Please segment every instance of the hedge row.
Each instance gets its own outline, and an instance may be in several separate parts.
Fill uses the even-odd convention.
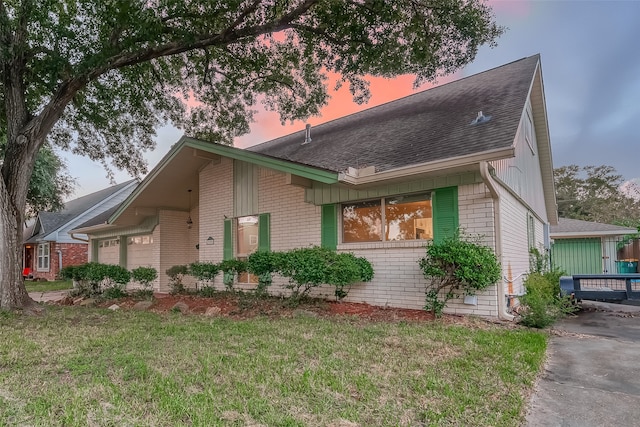
[[[311,247],[283,251],[260,251],[250,254],[246,261],[238,260],[225,260],[220,263],[198,262],[188,265],[176,265],[165,271],[170,278],[173,293],[185,290],[182,284],[182,277],[187,274],[195,277],[204,287],[212,287],[216,276],[222,271],[224,284],[229,290],[233,289],[234,277],[241,273],[248,272],[258,277],[257,293],[266,293],[266,289],[271,285],[274,274],[289,279],[286,287],[291,291],[290,299],[297,300],[307,295],[314,288],[324,284],[335,286],[334,296],[339,300],[347,296],[351,284],[370,281],[374,274],[372,266],[367,259],[357,257],[351,253],[342,253],[319,247]]]

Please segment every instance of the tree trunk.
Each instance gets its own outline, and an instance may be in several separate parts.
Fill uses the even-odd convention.
[[[25,288],[22,276],[22,215],[16,215],[4,182],[0,181],[0,310],[11,310],[28,307],[35,304],[28,295]]]

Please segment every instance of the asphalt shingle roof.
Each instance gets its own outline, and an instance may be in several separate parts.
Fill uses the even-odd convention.
[[[251,147],[246,150],[295,162],[339,172],[351,167],[360,168],[374,165],[377,172],[505,148],[512,146],[539,59],[538,54],[456,81],[426,90],[409,96],[313,127],[311,131],[312,142],[303,145],[305,134],[304,130]],[[486,116],[491,116],[491,121],[478,125],[470,125],[480,110]]]
[[[558,225],[552,225],[550,228],[550,234],[573,233],[593,234],[596,235],[599,233],[609,234],[617,232],[620,234],[629,234],[635,231],[633,228],[615,225],[592,222],[574,219],[559,218]]]
[[[38,213],[37,221],[35,227],[36,234],[29,237],[24,243],[32,243],[46,236],[70,221],[79,216],[103,200],[116,193],[130,184],[133,180],[130,180],[78,198],[67,202],[61,212],[50,212],[42,211]]]

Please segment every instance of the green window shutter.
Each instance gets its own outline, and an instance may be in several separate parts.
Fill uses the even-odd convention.
[[[259,237],[258,238],[258,251],[270,251],[270,213],[264,213],[259,215],[258,228]]]
[[[335,250],[337,249],[337,238],[338,232],[336,204],[328,204],[326,205],[322,205],[321,210],[321,246],[324,248]]]
[[[232,219],[224,219],[223,242],[223,260],[233,259],[233,253],[232,230]]]
[[[454,236],[459,226],[458,203],[458,191],[457,187],[448,187],[435,190],[432,200],[433,205],[434,241],[439,243],[445,238]]]

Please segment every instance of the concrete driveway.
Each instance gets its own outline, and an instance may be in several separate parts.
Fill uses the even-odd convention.
[[[529,405],[526,425],[531,427],[546,426],[580,427],[595,426],[640,426],[640,307],[584,301],[584,310],[578,316],[566,319],[555,326],[547,354],[548,358],[544,373],[537,386]]]

